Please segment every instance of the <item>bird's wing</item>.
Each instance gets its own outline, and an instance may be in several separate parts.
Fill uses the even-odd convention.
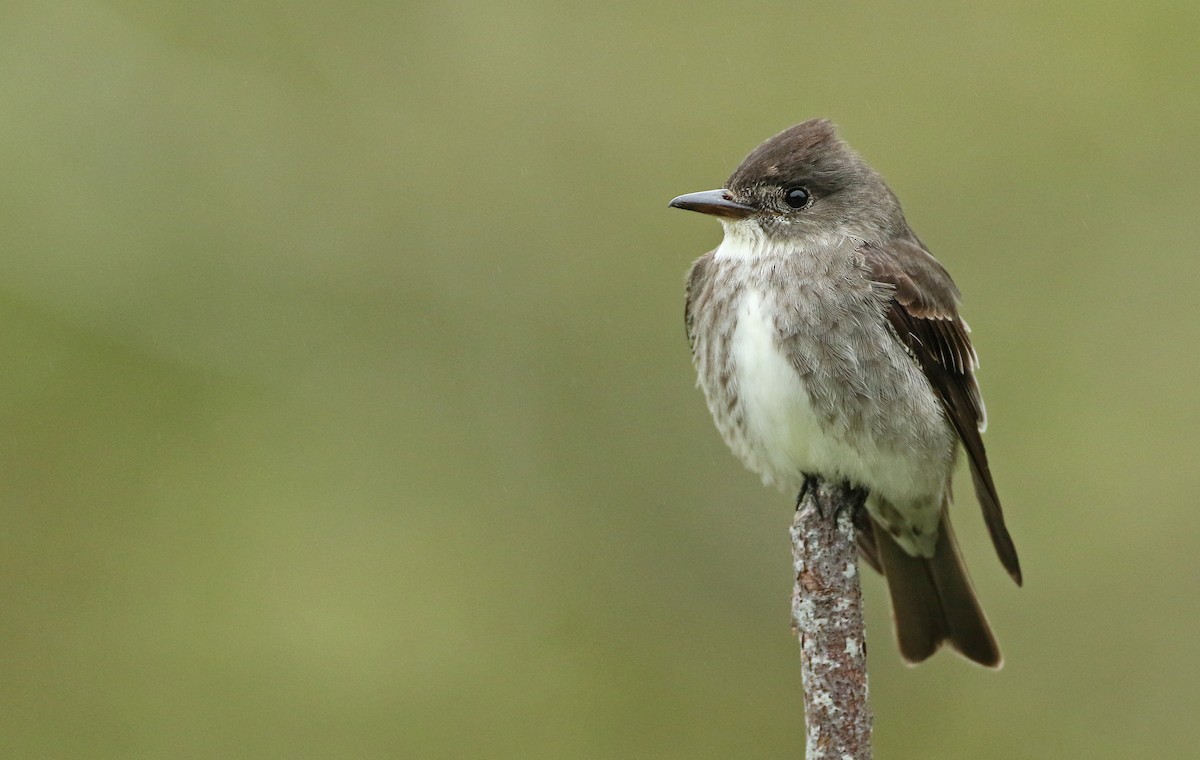
[[[958,313],[959,293],[948,273],[915,238],[898,238],[883,244],[867,243],[860,248],[871,278],[892,288],[887,316],[898,337],[917,361],[939,398],[967,453],[976,492],[990,536],[1002,564],[1019,586],[1022,580],[1017,552],[1006,527],[999,499],[989,468],[981,434],[986,425],[986,413],[974,373],[979,363],[969,337],[969,329]]]
[[[695,261],[690,269],[687,279],[686,296],[684,316],[685,327],[690,346],[694,349],[696,341],[694,329],[695,325],[695,315],[698,311],[697,302],[701,296],[707,276],[709,265],[713,257],[713,252],[711,251]]]

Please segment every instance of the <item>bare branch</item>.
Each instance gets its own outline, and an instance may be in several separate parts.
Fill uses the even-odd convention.
[[[795,578],[792,609],[794,630],[800,639],[807,739],[805,756],[810,760],[829,758],[840,760],[871,760],[871,738],[872,714],[869,706],[864,622],[853,513],[862,505],[862,494],[844,484],[832,485],[811,477],[802,493],[791,529]]]

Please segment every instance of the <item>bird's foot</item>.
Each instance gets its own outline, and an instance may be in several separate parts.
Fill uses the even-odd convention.
[[[865,503],[868,493],[866,489],[852,484],[847,481],[842,481],[840,491],[845,494],[847,498],[835,500],[832,516],[834,523],[839,519],[844,510],[849,509],[850,515],[856,526],[868,519],[865,507]],[[814,497],[814,502],[820,517],[825,518],[825,507],[819,489],[821,480],[818,476],[805,474],[802,486],[797,497],[796,509],[799,510],[805,498],[811,493]]]
[[[805,474],[802,485],[796,500],[796,510],[799,510],[803,501],[810,491],[815,491],[819,484],[819,478],[814,475]],[[821,508],[818,500],[817,508],[820,513]]]

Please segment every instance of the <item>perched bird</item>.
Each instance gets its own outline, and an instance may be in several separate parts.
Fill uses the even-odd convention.
[[[858,520],[859,553],[887,578],[900,652],[909,663],[924,661],[945,642],[969,659],[988,667],[1000,667],[1001,653],[969,580],[950,524],[951,480],[959,446],[965,449],[987,528],[1003,566],[1019,586],[1022,579],[1017,554],[1007,529],[981,438],[987,419],[974,372],[979,364],[958,309],[960,293],[949,275],[910,228],[898,200],[881,177],[839,137],[829,120],[806,121],[767,140],[746,158],[721,189],[676,197],[669,205],[718,217],[725,229],[722,244],[693,263],[687,282],[685,322],[699,381],[717,427],[732,451],[767,484],[798,493],[809,475],[865,489],[867,519]]]

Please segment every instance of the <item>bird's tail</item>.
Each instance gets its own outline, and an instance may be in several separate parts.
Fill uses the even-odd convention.
[[[915,664],[927,659],[945,642],[968,659],[989,668],[999,668],[1002,664],[1002,656],[963,564],[945,507],[944,506],[935,549],[932,558],[912,557],[895,542],[886,529],[876,524],[872,526],[879,564],[887,580],[900,652],[907,662]]]

